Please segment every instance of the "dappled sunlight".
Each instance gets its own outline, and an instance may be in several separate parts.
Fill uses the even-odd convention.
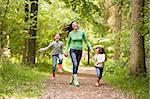
[[[39,97],[29,97],[23,96],[25,97],[21,96],[7,96],[2,98],[7,99],[39,99]]]
[[[63,99],[61,98],[70,99],[144,99],[149,99],[149,83],[150,47],[149,18],[149,0],[0,0],[0,75],[0,99]]]

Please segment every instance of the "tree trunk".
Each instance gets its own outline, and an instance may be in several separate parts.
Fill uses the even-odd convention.
[[[144,0],[132,0],[132,9],[131,20],[132,24],[131,37],[131,58],[130,62],[131,60],[130,72],[131,76],[135,76],[140,74],[144,74],[146,73],[145,58],[144,40],[144,36],[142,34],[140,29],[144,26],[144,16],[143,18],[144,11],[143,13],[144,7]]]
[[[25,64],[27,62],[27,58],[28,54],[27,56],[28,46],[27,47],[28,42],[27,38],[28,32],[28,26],[29,12],[29,1],[27,0],[25,0],[25,10],[24,8],[25,14],[25,20],[24,18],[25,26],[24,31],[25,35],[24,42],[24,48],[22,62]]]
[[[35,59],[36,45],[36,37],[37,23],[38,8],[38,0],[30,0],[31,2],[31,14],[30,18],[31,20],[31,24],[29,32],[30,39],[29,37],[28,42],[28,53],[27,62],[30,64],[35,64]]]
[[[115,49],[114,58],[115,60],[119,60],[120,56],[120,38],[121,24],[121,20],[122,22],[121,15],[121,9],[120,8],[122,7],[118,7],[120,6],[116,4],[117,5],[114,5],[115,12],[114,10],[115,16],[115,22],[114,26],[115,38]]]
[[[110,28],[110,30],[114,32],[115,36],[115,42],[114,46],[115,50],[114,57],[115,60],[119,60],[120,58],[120,34],[122,21],[121,14],[121,10],[122,2],[124,1],[122,1],[119,3],[114,5],[112,4],[112,0],[104,0],[104,8],[105,6],[104,15],[105,13],[104,17],[105,15],[104,19],[106,23],[107,21],[107,23]]]

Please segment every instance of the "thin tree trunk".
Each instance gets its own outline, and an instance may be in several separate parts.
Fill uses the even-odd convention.
[[[25,10],[24,8],[25,14],[25,20],[24,18],[25,25],[24,32],[25,30],[24,34],[25,32],[24,45],[23,57],[22,62],[25,64],[27,62],[27,58],[28,54],[27,56],[28,46],[27,47],[28,42],[27,38],[28,32],[28,26],[29,12],[29,0],[25,0]]]
[[[114,58],[115,60],[119,60],[120,56],[120,38],[121,24],[122,23],[121,20],[122,22],[121,15],[121,7],[118,6],[120,5],[115,4],[117,5],[114,5],[115,10],[114,14],[115,12],[115,22],[114,26],[115,38],[115,49]]]
[[[104,6],[103,4],[104,8],[104,11],[103,9],[104,15],[103,16],[105,24],[107,24],[108,19],[110,15],[108,14],[110,14],[109,11],[109,7],[107,6],[109,6],[108,2],[111,2],[107,0],[103,0]],[[100,1],[101,3],[101,0]]]
[[[144,40],[144,36],[142,34],[140,28],[141,30],[141,28],[144,24],[144,19],[143,15],[144,11],[143,13],[144,5],[144,0],[132,0],[132,11],[131,20],[132,24],[131,39],[131,58],[130,62],[131,60],[130,73],[133,77],[134,76],[141,74],[145,74],[146,73],[145,58]]]
[[[35,64],[35,59],[36,45],[36,38],[34,37],[36,37],[37,23],[38,8],[38,0],[30,0],[31,2],[31,14],[30,18],[31,20],[31,24],[29,32],[30,37],[28,41],[28,55],[27,60],[29,64]]]

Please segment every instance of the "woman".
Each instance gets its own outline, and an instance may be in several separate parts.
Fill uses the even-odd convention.
[[[69,31],[69,35],[66,47],[66,52],[65,56],[69,56],[68,55],[67,53],[69,48],[70,48],[70,54],[73,66],[73,74],[71,78],[70,84],[74,84],[74,85],[79,87],[80,84],[79,84],[77,76],[78,72],[78,67],[82,56],[83,44],[83,39],[87,45],[87,47],[89,47],[93,52],[93,50],[86,37],[85,32],[81,31],[78,26],[78,24],[74,21],[73,21],[66,30],[68,33]]]

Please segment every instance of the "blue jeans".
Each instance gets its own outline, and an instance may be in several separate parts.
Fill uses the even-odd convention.
[[[78,68],[82,55],[82,50],[80,50],[70,49],[70,54],[73,66],[73,74],[77,74],[78,70]]]
[[[55,72],[57,63],[57,58],[59,61],[58,65],[59,64],[62,64],[63,58],[61,54],[55,54],[57,55],[52,55],[52,71]]]
[[[100,67],[96,67],[95,65],[96,72],[96,76],[101,79],[102,78],[103,68]]]

